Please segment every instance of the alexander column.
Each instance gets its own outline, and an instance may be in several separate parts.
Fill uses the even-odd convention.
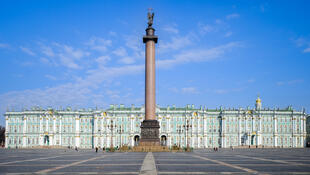
[[[158,38],[155,34],[155,29],[152,27],[154,14],[149,11],[148,14],[148,27],[146,30],[146,34],[143,38],[143,43],[147,44],[146,45],[145,54],[145,119],[141,125],[141,137],[140,146],[160,146],[159,131],[159,123],[156,119],[155,111],[156,109],[155,86],[155,45],[157,42]]]

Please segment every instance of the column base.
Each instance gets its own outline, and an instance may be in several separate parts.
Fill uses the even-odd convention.
[[[160,146],[159,131],[160,125],[159,127],[159,122],[156,120],[144,120],[141,125],[141,139],[139,143],[139,146]]]

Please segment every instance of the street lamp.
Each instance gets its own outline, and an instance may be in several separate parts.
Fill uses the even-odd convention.
[[[184,125],[183,126],[183,127],[186,131],[186,136],[185,134],[186,138],[186,142],[188,143],[186,143],[187,147],[187,150],[189,150],[189,144],[188,131],[191,127],[192,129],[192,125],[189,124],[189,120],[186,120],[186,124]]]
[[[113,149],[113,128],[116,128],[116,125],[113,125],[113,120],[111,120],[111,124],[109,125],[108,126],[108,127],[111,131],[111,140],[110,149]]]
[[[178,126],[177,132],[179,136],[179,147],[181,147],[181,133],[183,133],[183,131],[182,126]]]

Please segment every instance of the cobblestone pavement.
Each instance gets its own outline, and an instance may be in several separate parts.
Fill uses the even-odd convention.
[[[104,153],[100,152],[97,153],[93,150],[79,150],[79,152],[72,150],[50,149],[42,149],[38,150],[30,149],[0,149],[0,173],[3,174],[93,174],[310,174],[310,149],[236,149],[232,150],[228,149],[221,149],[217,152],[207,149],[201,149],[188,153],[157,152],[153,153],[127,152]]]

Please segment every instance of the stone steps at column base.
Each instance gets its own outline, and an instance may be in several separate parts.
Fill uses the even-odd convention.
[[[133,147],[132,152],[171,152],[171,150],[166,146],[142,146],[141,145]]]

